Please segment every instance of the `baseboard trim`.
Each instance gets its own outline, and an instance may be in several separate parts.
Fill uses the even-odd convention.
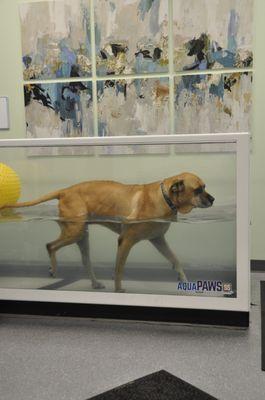
[[[88,318],[94,318],[156,322],[182,323],[185,324],[199,324],[221,326],[243,327],[246,328],[249,326],[249,312],[217,310],[179,309],[152,307],[109,305],[86,304],[66,303],[55,303],[47,302],[25,301],[0,300],[0,313],[5,314],[53,316],[81,317]]]
[[[251,272],[265,272],[265,260],[251,260],[250,264],[251,268]]]

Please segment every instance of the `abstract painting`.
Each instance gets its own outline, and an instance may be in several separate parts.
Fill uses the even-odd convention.
[[[173,10],[174,50],[174,62],[176,71],[189,70],[197,70],[251,67],[253,62],[252,41],[253,0],[179,0],[173,2],[174,12]]]
[[[150,79],[106,80],[97,82],[98,100],[98,114],[99,136],[126,136],[130,135],[169,134],[169,82],[168,78],[148,78]],[[116,147],[115,148],[109,147],[105,149],[107,153],[118,154],[127,153],[155,152],[164,152],[166,146],[134,146],[128,147],[122,146]]]
[[[168,72],[168,0],[96,0],[95,17],[96,40],[97,62],[97,73],[102,76],[114,74],[132,74]]]
[[[22,55],[24,80],[78,77],[91,76],[91,51],[90,28],[89,0],[62,0],[60,1],[44,1],[27,3],[23,3],[19,5],[21,27],[22,47]]]
[[[175,77],[175,133],[181,134],[210,133],[247,132],[250,128],[250,113],[252,101],[251,97],[252,81],[252,74],[247,72],[235,72],[233,73],[194,75],[188,75]]]
[[[34,84],[24,84],[24,94],[26,118],[26,127],[27,137],[32,138],[41,138],[76,137],[93,136],[93,113],[92,86],[92,82],[82,82],[73,81],[69,82],[65,82]],[[48,148],[32,149],[32,155],[46,155],[87,154],[91,151],[86,147],[77,147]]]

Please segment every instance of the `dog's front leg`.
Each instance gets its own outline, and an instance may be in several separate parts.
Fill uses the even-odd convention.
[[[187,282],[187,278],[176,256],[170,248],[164,236],[165,235],[163,235],[151,240],[150,241],[159,252],[172,264],[174,270],[177,271],[179,278],[180,281]]]
[[[120,236],[118,240],[118,248],[116,260],[115,271],[115,292],[124,292],[124,290],[122,287],[122,280],[124,269],[125,264],[129,253],[132,247],[135,243],[131,238],[125,237]]]

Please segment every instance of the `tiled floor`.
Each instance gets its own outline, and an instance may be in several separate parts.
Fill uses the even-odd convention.
[[[160,369],[164,369],[220,399],[247,400],[263,400],[265,391],[265,373],[261,371],[260,340],[260,320],[259,279],[265,279],[265,274],[254,273],[252,277],[252,297],[251,322],[249,330],[219,328],[196,326],[181,326],[93,320],[84,319],[0,316],[0,398],[4,400],[84,400],[94,395]]]

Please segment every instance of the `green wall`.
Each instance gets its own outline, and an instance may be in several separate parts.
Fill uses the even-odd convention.
[[[265,24],[264,26],[265,4],[264,0],[255,0],[254,29],[254,54],[255,58],[253,98],[253,109],[252,132],[253,140],[252,140],[251,163],[251,192],[250,196],[251,204],[251,255],[253,259],[265,259],[264,233],[265,223],[265,212],[264,208],[265,190],[265,132],[264,115],[265,111],[264,96],[265,90],[264,67],[265,60],[264,47]]]
[[[265,170],[264,166],[265,140],[263,136],[264,118],[263,120],[264,108],[263,94],[265,90],[265,82],[263,78],[264,48],[264,28],[265,2],[261,0],[255,0],[254,41],[255,66],[254,70],[253,113],[253,119],[252,130],[253,138],[251,158],[251,214],[252,218],[251,235],[251,255],[253,259],[265,259],[265,249],[263,236],[265,221],[265,213],[263,209],[263,201],[265,193]],[[18,0],[0,0],[0,24],[1,28],[0,43],[1,52],[0,75],[0,95],[9,96],[10,108],[10,120],[11,126],[9,131],[0,131],[0,138],[14,138],[25,137],[25,123],[23,97],[20,33],[18,10]],[[37,159],[27,159],[27,164],[20,150],[8,154],[1,149],[0,161],[9,160],[14,166],[18,168],[25,182],[23,197],[31,197],[40,193],[44,193],[46,188],[52,189],[60,182],[68,182],[72,178],[78,180],[77,177],[86,176],[88,180],[97,174],[96,178],[103,178],[112,167],[111,174],[118,179],[120,161],[117,157],[111,161],[106,158],[104,165],[98,156],[77,161],[82,168],[82,173],[72,168],[76,161],[72,158],[62,158],[58,161],[49,158],[43,159],[38,163]],[[140,179],[142,173],[142,181],[147,181],[161,172],[159,165],[164,165],[168,159],[168,176],[173,172],[173,165],[177,162],[177,158],[172,155],[168,158],[164,157],[148,156],[139,163],[127,158],[127,179],[132,182]],[[233,163],[229,155],[220,155],[218,157],[207,155],[201,167],[210,183],[214,185],[213,175],[221,176],[220,165],[223,170],[223,175],[227,177],[225,185],[230,185],[233,180],[233,174],[229,169]],[[195,155],[184,158],[177,164],[181,167],[196,159]],[[220,187],[220,192],[224,193],[223,187]],[[224,231],[223,240],[226,236]],[[198,156],[201,161],[202,156]],[[218,187],[213,188],[218,191]],[[67,170],[67,179],[65,178]]]

